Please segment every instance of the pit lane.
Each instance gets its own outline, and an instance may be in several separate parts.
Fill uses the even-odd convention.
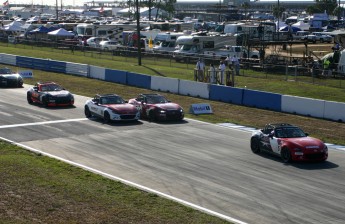
[[[64,108],[47,108],[37,105],[29,105],[26,101],[26,88],[20,89],[0,89],[0,137],[5,138],[62,158],[136,183],[248,223],[342,223],[345,218],[343,211],[345,204],[345,170],[343,166],[345,159],[345,152],[330,149],[328,162],[323,163],[301,164],[283,164],[279,158],[267,155],[259,156],[252,153],[249,147],[250,132],[210,124],[187,119],[185,122],[171,123],[137,122],[114,124],[105,124],[99,119],[84,119],[83,106],[87,97],[75,96],[76,107]]]

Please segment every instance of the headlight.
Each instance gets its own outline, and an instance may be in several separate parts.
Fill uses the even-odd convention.
[[[163,110],[158,111],[162,114],[167,113],[165,112],[167,111]]]
[[[324,145],[323,151],[326,152],[328,151],[328,149],[327,145]]]
[[[299,152],[301,152],[303,150],[299,148],[294,148],[294,151]]]
[[[181,107],[180,112],[183,113],[183,109]]]

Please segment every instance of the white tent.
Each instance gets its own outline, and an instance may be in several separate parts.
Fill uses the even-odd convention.
[[[303,31],[308,31],[310,27],[311,26],[307,23],[302,22],[304,21],[300,21],[298,22],[293,24],[290,26],[298,28]]]
[[[74,36],[74,34],[62,28],[59,29],[54,31],[48,32],[48,35],[60,37],[70,37]]]

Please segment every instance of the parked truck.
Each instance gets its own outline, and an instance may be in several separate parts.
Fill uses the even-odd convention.
[[[246,58],[259,59],[260,55],[259,51],[248,51],[248,49],[242,46],[224,46],[226,47],[217,50],[211,51],[205,51],[203,55],[204,55],[205,58],[222,59],[224,59],[229,56],[231,57],[236,56],[237,58],[241,58],[245,57]]]

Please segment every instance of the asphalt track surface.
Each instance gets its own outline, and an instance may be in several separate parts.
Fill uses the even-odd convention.
[[[29,105],[26,101],[26,88],[14,89],[0,89],[0,137],[25,145],[56,156],[135,183],[202,207],[244,223],[268,224],[284,223],[309,224],[313,223],[332,224],[345,222],[345,151],[333,149],[329,149],[329,160],[323,163],[301,163],[285,164],[277,157],[269,155],[256,155],[252,153],[249,146],[250,132],[187,119],[183,122],[174,123],[158,123],[145,121],[115,124],[104,124],[101,120],[84,118],[83,107],[87,97],[75,96],[76,102],[75,107],[65,108],[47,108],[37,105]]]

